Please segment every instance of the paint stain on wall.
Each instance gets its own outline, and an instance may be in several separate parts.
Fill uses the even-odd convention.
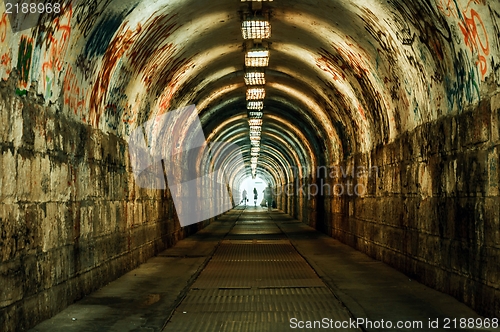
[[[16,67],[18,71],[20,76],[19,87],[20,92],[17,94],[26,94],[22,91],[27,89],[29,77],[29,73],[31,65],[33,49],[33,39],[26,36],[22,36],[20,41],[19,48],[17,63]]]

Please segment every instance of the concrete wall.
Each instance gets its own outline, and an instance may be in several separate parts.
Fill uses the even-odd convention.
[[[180,229],[168,191],[140,189],[136,186],[128,162],[128,152],[126,142],[112,134],[106,134],[83,123],[70,120],[52,108],[41,105],[42,101],[30,93],[23,97],[15,95],[15,79],[0,82],[0,229],[0,330],[5,331],[17,331],[26,329],[58,312],[71,303],[123,274],[187,234],[190,229]]]
[[[375,258],[383,261],[407,274],[411,278],[452,295],[488,317],[500,317],[500,240],[499,153],[500,93],[492,98],[484,98],[477,108],[445,117],[418,127],[386,145],[378,147],[369,153],[353,156],[340,166],[348,170],[349,176],[328,176],[330,185],[344,186],[359,184],[359,195],[330,195],[325,200],[326,224],[321,226],[334,237]],[[362,174],[357,172],[361,167],[376,167]],[[353,166],[356,170],[353,178],[351,170]]]

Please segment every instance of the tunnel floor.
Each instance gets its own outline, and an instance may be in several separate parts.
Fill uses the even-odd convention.
[[[389,267],[325,235],[279,211],[268,212],[260,207],[249,206],[235,208],[198,233],[178,243],[122,277],[67,308],[59,314],[35,327],[31,331],[284,331],[301,330],[298,325],[320,321],[323,328],[303,330],[323,330],[326,326],[332,330],[355,331],[376,331],[429,330],[429,321],[438,321],[440,328],[449,319],[480,318],[473,310],[449,296],[424,286]],[[343,329],[335,328],[335,323],[351,322],[363,318],[362,324]],[[414,326],[406,329],[394,327],[400,322]],[[388,329],[388,321],[395,326]]]

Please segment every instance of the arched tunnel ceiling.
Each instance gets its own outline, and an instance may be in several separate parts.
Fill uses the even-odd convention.
[[[496,1],[476,0],[420,0],[410,1],[322,0],[276,1],[264,2],[264,9],[269,10],[272,33],[270,40],[270,62],[266,77],[267,92],[261,155],[264,173],[271,174],[267,167],[314,166],[318,164],[333,164],[356,153],[369,151],[420,125],[474,106],[500,84],[500,67],[498,63],[500,3]],[[67,116],[125,138],[143,122],[174,109],[195,103],[208,141],[234,142],[243,148],[245,161],[249,160],[248,124],[246,120],[243,40],[240,32],[242,13],[250,4],[236,0],[175,0],[163,1],[92,0],[88,1],[63,1],[61,14],[41,15],[34,28],[17,32],[11,30],[8,17],[3,6],[0,24],[0,76],[5,80],[16,70],[19,77],[18,94],[32,88],[50,104]],[[240,178],[250,170],[240,167],[230,177]],[[291,175],[284,170],[271,176],[286,178]]]

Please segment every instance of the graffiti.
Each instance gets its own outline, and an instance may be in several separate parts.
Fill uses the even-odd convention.
[[[138,24],[136,30],[129,30],[124,23],[110,43],[103,58],[101,68],[92,89],[90,99],[92,102],[89,111],[89,122],[94,125],[98,125],[100,120],[100,112],[99,110],[102,106],[105,95],[111,81],[111,76],[117,64],[121,59],[123,55],[131,46],[142,30],[141,24]]]
[[[161,71],[158,76],[160,77],[158,81],[156,81],[158,87],[166,87],[163,91],[162,97],[160,99],[160,113],[164,111],[169,109],[172,101],[175,94],[179,89],[180,83],[181,78],[185,77],[185,73],[191,68],[193,67],[193,63],[188,59],[183,58],[173,61],[173,65],[167,69],[164,69],[162,74]],[[197,55],[195,53],[194,57]]]
[[[153,54],[158,54],[158,50],[162,48],[157,46],[164,44],[165,40],[177,29],[177,24],[173,21],[177,15],[168,16],[160,15],[145,23],[145,31],[137,40],[133,48],[131,48],[128,54],[130,58],[130,62],[134,64],[137,72],[141,72],[151,61]],[[164,60],[169,60],[164,58]]]
[[[104,110],[104,116],[106,121],[106,125],[111,129],[116,130],[118,129],[119,117],[120,116],[117,105],[113,104],[107,104]]]
[[[335,82],[341,79],[344,80],[346,79],[344,72],[340,70],[336,61],[337,58],[333,55],[327,50],[322,47],[319,51],[320,57],[316,59],[316,65],[322,70],[330,74]]]
[[[20,77],[20,86],[21,90],[23,89],[27,89],[30,69],[32,58],[33,44],[33,40],[26,36],[22,36],[20,42],[18,56],[17,67]]]
[[[416,37],[416,33],[413,33],[413,36],[409,25],[406,21],[395,12],[392,12],[393,16],[393,21],[396,26],[396,35],[399,41],[404,45],[410,46],[413,45],[414,41]],[[389,20],[385,20],[388,25],[391,25],[391,22]]]
[[[10,52],[7,52],[0,56],[0,67],[4,67],[5,69],[5,77],[2,79],[5,79],[10,75],[11,71],[11,56]]]
[[[44,95],[46,100],[50,99],[52,96],[52,81],[51,77],[47,76],[45,78],[45,90]]]
[[[0,42],[5,42],[7,34],[7,15],[8,14],[4,13],[0,21]]]
[[[478,58],[477,59],[474,64],[479,67],[483,80],[486,75],[488,70],[488,64],[487,57],[490,53],[489,37],[485,25],[478,12],[474,9],[469,7],[472,3],[485,5],[479,0],[472,0],[468,1],[465,9],[461,8],[457,0],[437,0],[437,8],[447,17],[457,19],[459,30],[462,34],[462,36],[465,46],[469,49],[473,56]]]
[[[476,100],[480,99],[479,79],[480,79],[477,67],[472,66],[463,50],[460,50],[456,59],[455,60],[456,65],[452,77],[456,77],[456,82],[451,79],[447,76],[445,79],[448,103],[451,109],[453,109],[456,99],[458,108],[465,103],[463,102],[471,103]]]
[[[103,14],[103,16],[90,35],[83,51],[86,58],[90,59],[97,56],[101,56],[105,54],[107,48],[114,35],[127,15],[136,7],[132,7],[128,12],[124,11],[120,13]]]
[[[83,121],[86,121],[85,116],[86,109],[85,96],[86,94],[84,89],[80,87],[78,78],[73,71],[73,67],[70,65],[67,69],[64,79],[63,88],[64,104],[70,111],[72,110],[74,114],[81,117]]]
[[[58,30],[60,26],[58,18],[62,16],[70,14],[70,19],[73,12],[73,8],[70,0],[60,0],[61,8],[59,13],[51,12],[53,13],[45,13],[41,15],[37,24],[32,31],[32,36],[36,36],[36,40],[35,45],[38,47],[44,44],[48,48],[53,40],[47,37],[56,35]],[[69,26],[69,20],[67,20],[68,24]]]
[[[47,43],[48,45],[46,51],[47,55],[46,59],[48,59],[42,66],[42,71],[47,72],[45,71],[50,69],[53,70],[61,71],[63,66],[64,61],[64,57],[68,47],[69,38],[71,33],[71,29],[70,24],[72,14],[71,10],[68,10],[61,19],[57,17],[53,22],[54,30],[47,37]]]
[[[496,39],[497,48],[500,49],[500,24],[499,26],[500,18],[500,12],[499,12],[495,10],[489,5],[491,20],[494,31],[494,35]],[[500,85],[500,64],[497,60],[495,64],[492,60],[492,70],[495,72],[495,76],[497,85]]]
[[[117,130],[120,123],[121,123],[120,118],[122,117],[125,107],[128,98],[125,92],[127,84],[130,80],[132,73],[127,68],[123,66],[118,70],[116,70],[111,79],[111,82],[113,82],[109,88],[106,100],[106,105],[104,109],[104,117],[106,124],[109,128],[113,130]]]
[[[86,39],[92,30],[96,27],[96,23],[99,17],[102,17],[104,10],[108,7],[112,0],[101,1],[101,3],[97,0],[92,0],[88,1],[82,1],[75,9],[75,17],[78,24],[79,24],[80,30],[83,34]]]
[[[88,59],[82,54],[80,54],[77,58],[75,64],[75,65],[78,70],[87,81],[91,79],[92,78],[94,74],[96,69],[96,65],[93,61]]]
[[[393,55],[394,59],[399,56],[400,48],[397,42],[393,37],[391,33],[387,33],[387,29],[381,26],[379,18],[368,8],[364,7],[360,9],[364,15],[358,14],[359,18],[365,23],[365,29],[379,44],[381,49]],[[391,61],[391,57],[388,57],[388,61]],[[393,63],[390,64],[393,65]]]
[[[72,17],[72,9],[70,5],[61,16],[54,18],[52,22],[46,24],[47,26],[44,33],[46,36],[45,41],[42,45],[42,50],[39,52],[42,54],[41,75],[41,80],[45,98],[46,100],[53,97],[52,86],[60,74],[63,70],[65,56],[68,49],[71,32],[70,22]]]
[[[478,59],[476,64],[479,64],[482,76],[485,77],[487,70],[487,59],[485,57],[489,55],[489,44],[488,35],[484,24],[479,15],[475,10],[471,9],[470,12],[470,17],[466,17],[466,13],[464,13],[464,23],[459,23],[460,30],[461,30],[464,36],[465,45],[469,48],[472,53],[478,52]],[[481,26],[480,27],[480,31],[478,31],[477,25]]]
[[[174,69],[166,71],[157,70],[162,67],[158,59],[151,61],[153,54],[159,55],[166,65],[171,58],[157,52],[164,48],[157,45],[163,45],[165,41],[173,32],[177,25],[171,22],[176,16],[162,16],[160,15],[150,19],[144,23],[144,28],[139,22],[135,30],[128,29],[126,22],[119,28],[110,42],[103,57],[102,65],[91,93],[90,118],[91,123],[98,124],[101,116],[100,109],[104,110],[105,105],[104,100],[106,92],[112,80],[112,75],[115,70],[117,65],[122,59],[124,54],[127,54],[129,62],[134,66],[133,70],[136,74],[142,71],[146,68],[154,68],[157,89],[168,86],[169,82],[172,78],[172,73],[176,73]],[[149,72],[145,72],[144,79],[147,81],[150,77],[152,83],[153,79]]]
[[[343,69],[346,68],[346,63],[353,69],[357,77],[361,77],[362,75],[366,75],[370,73],[369,67],[366,60],[367,58],[365,54],[364,58],[360,53],[356,52],[356,53],[352,51],[356,46],[350,43],[347,43],[348,48],[337,47],[337,51],[339,55],[338,60],[342,62],[341,68]]]
[[[358,104],[358,111],[363,120],[366,120],[366,117],[365,112],[361,104]]]

